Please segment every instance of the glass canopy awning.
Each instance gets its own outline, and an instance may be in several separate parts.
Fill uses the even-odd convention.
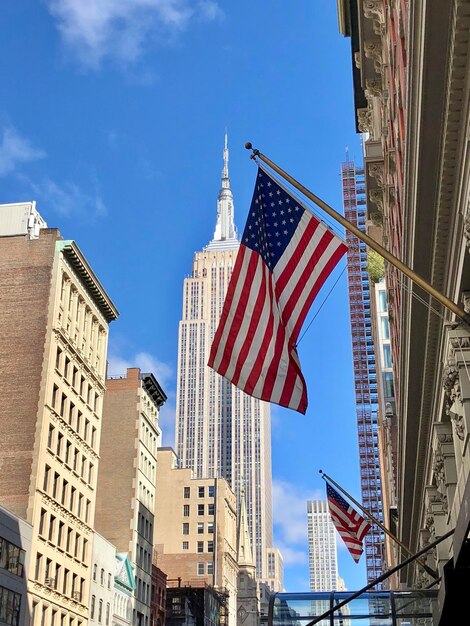
[[[433,611],[438,591],[432,590],[410,591],[366,592],[354,599],[349,603],[336,610],[328,617],[318,622],[318,626],[433,626]],[[351,596],[353,592],[342,592],[278,593],[273,595],[270,600],[268,615],[268,626],[305,626],[328,610]]]

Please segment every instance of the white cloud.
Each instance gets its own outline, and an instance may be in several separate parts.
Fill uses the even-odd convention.
[[[48,177],[43,178],[40,182],[36,182],[22,175],[23,182],[29,185],[47,211],[51,211],[65,217],[76,216],[85,217],[91,219],[107,215],[107,209],[95,182],[95,193],[92,195],[85,192],[74,183],[68,182],[60,185]]]
[[[320,499],[324,498],[324,495],[317,491],[312,492],[302,491],[292,484],[287,481],[277,480],[273,480],[273,511],[274,523],[284,542],[289,545],[307,544],[307,500]]]
[[[0,176],[4,176],[14,172],[18,165],[40,159],[45,157],[45,152],[32,146],[28,139],[21,136],[15,128],[11,126],[6,126],[3,131],[2,140],[0,144]]]
[[[65,43],[70,46],[83,64],[90,67],[98,67],[105,58],[113,58],[125,64],[134,63],[142,54],[145,46],[149,40],[166,38],[184,30],[193,18],[213,20],[222,16],[222,12],[217,3],[212,0],[197,1],[193,0],[48,0],[49,11],[55,19],[59,30]]]

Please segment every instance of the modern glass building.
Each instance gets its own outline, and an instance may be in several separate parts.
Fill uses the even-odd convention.
[[[370,285],[367,270],[367,256],[366,245],[348,231],[346,237],[348,245],[347,261],[355,394],[360,464],[362,502],[364,507],[383,523],[383,511],[378,441],[378,393],[375,355],[372,330]],[[344,213],[346,218],[365,233],[366,210],[364,169],[355,166],[354,162],[348,160],[342,164],[342,186]],[[373,525],[365,539],[365,550],[368,583],[380,576],[384,570],[384,534],[377,525]]]

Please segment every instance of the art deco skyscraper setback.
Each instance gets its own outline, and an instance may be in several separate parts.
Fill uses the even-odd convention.
[[[226,292],[239,246],[234,223],[234,205],[229,176],[227,140],[225,136],[224,162],[221,187],[218,197],[216,226],[213,239],[202,251],[195,254],[192,275],[184,280],[183,311],[179,329],[178,366],[175,448],[183,466],[193,468],[196,477],[207,478],[221,476],[227,479],[238,498],[241,484],[244,483],[249,525],[258,578],[266,578],[267,564],[266,549],[272,546],[272,523],[270,409],[269,405],[242,392],[207,366],[211,344],[221,313]]]

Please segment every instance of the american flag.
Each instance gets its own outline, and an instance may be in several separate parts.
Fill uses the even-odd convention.
[[[363,551],[363,539],[371,527],[370,523],[365,520],[328,482],[327,484],[327,497],[331,518],[338,532],[356,563],[359,561]]]
[[[339,260],[347,250],[346,244],[287,192],[260,166],[250,210],[217,330],[215,334],[208,363],[210,367],[251,396],[305,413],[307,408],[307,395],[305,381],[301,371],[296,344],[303,322],[316,295]]]

